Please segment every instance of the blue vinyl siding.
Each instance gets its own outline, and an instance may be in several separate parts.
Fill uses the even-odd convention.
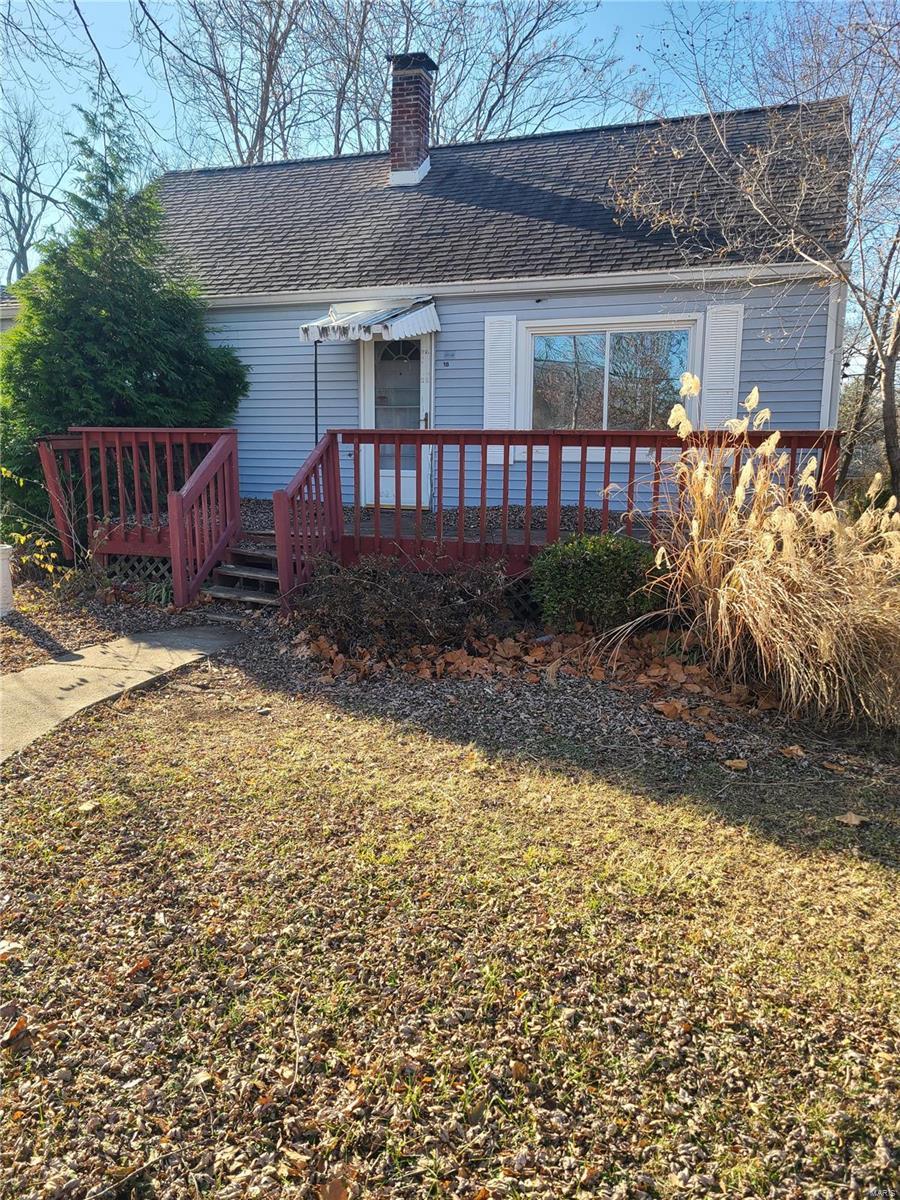
[[[322,304],[313,306],[214,310],[210,315],[211,341],[232,346],[249,368],[249,392],[240,407],[236,423],[239,433],[240,490],[244,496],[267,497],[290,480],[314,446],[313,383],[313,348],[299,343],[299,325],[322,314]],[[319,390],[320,434],[330,427],[359,425],[359,361],[357,345],[330,344],[319,347]]]
[[[741,397],[758,385],[763,405],[771,408],[773,427],[810,429],[820,426],[829,296],[828,289],[806,282],[789,285],[764,285],[746,289],[673,286],[667,288],[440,297],[436,301],[442,331],[434,339],[434,421],[436,428],[479,428],[483,426],[484,318],[488,313],[515,314],[520,321],[619,318],[703,312],[707,305],[740,301],[744,306],[740,383]],[[289,480],[313,446],[313,348],[299,344],[298,326],[320,314],[328,304],[309,306],[254,307],[212,310],[213,341],[232,345],[250,368],[250,391],[238,414],[242,493],[265,497]],[[359,346],[331,344],[320,347],[320,429],[359,424]],[[473,451],[467,460],[467,502],[478,502],[480,455]],[[454,504],[459,483],[454,451],[446,459],[445,504]],[[564,499],[568,504],[577,501],[578,477],[576,464],[564,464]],[[603,465],[591,463],[587,489],[588,501],[597,504]],[[534,504],[542,504],[546,494],[546,464],[535,465]],[[511,470],[519,502],[524,498],[524,463],[516,462]],[[498,499],[502,468],[489,466],[489,499]],[[620,480],[627,464],[613,463],[612,478]],[[623,507],[621,496],[612,505]]]

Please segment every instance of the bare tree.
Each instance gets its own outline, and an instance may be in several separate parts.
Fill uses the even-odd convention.
[[[163,78],[172,98],[176,138],[195,155],[199,147],[216,158],[223,153],[231,163],[246,165],[285,157],[296,150],[303,126],[308,75],[313,47],[309,26],[310,0],[183,0],[175,9],[174,25],[168,19],[172,6],[137,0],[134,12],[136,35],[154,67]]]
[[[174,8],[150,0],[134,0],[135,29],[152,66],[169,88],[184,145],[199,136],[209,155],[247,164],[316,150],[335,155],[384,148],[388,139],[390,100],[387,54],[409,50],[428,50],[439,62],[432,118],[433,144],[528,133],[570,122],[584,123],[627,110],[631,81],[614,52],[614,39],[585,41],[581,19],[597,5],[577,0],[344,0],[184,0]]]
[[[71,21],[72,9],[67,0],[0,0],[0,43],[3,55],[3,82],[4,94],[10,86],[27,86],[29,82],[29,66],[35,62],[52,63],[58,68],[69,71],[79,68],[81,64],[80,49],[72,46],[67,36],[67,18]]]
[[[900,492],[900,441],[898,437],[896,380],[900,335],[900,227],[897,220],[897,198],[900,193],[900,15],[891,0],[826,0],[822,3],[784,1],[754,9],[732,4],[671,7],[668,30],[673,46],[667,65],[704,114],[704,120],[665,123],[660,133],[643,140],[635,166],[616,181],[621,207],[632,216],[673,231],[688,256],[713,247],[731,261],[766,262],[802,261],[819,268],[824,277],[847,289],[850,307],[844,369],[859,372],[861,380],[840,473],[844,480],[874,397],[879,396],[885,447],[894,492]],[[726,108],[787,103],[799,106],[760,117],[758,137],[737,141]],[[805,105],[837,95],[848,100],[826,120]]]
[[[320,8],[320,43],[324,51],[321,71],[328,84],[321,91],[320,123],[328,129],[331,153],[386,147],[390,115],[390,88],[384,61],[389,53],[426,49],[439,64],[432,108],[431,142],[436,145],[531,133],[572,122],[587,124],[630,110],[632,83],[613,47],[616,39],[586,41],[581,20],[594,7],[575,0],[499,0],[491,5],[465,0],[436,0],[431,4],[410,0],[334,0]]]
[[[37,242],[50,230],[48,215],[58,217],[63,200],[62,185],[71,163],[71,156],[51,130],[47,119],[35,102],[20,98],[7,101],[0,133],[0,237],[9,257],[5,282],[10,283],[27,273],[30,267],[30,255]]]

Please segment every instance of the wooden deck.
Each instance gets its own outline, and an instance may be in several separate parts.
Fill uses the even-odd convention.
[[[283,605],[308,581],[318,558],[330,554],[349,564],[364,554],[378,553],[432,562],[438,570],[451,563],[501,558],[514,570],[523,569],[543,546],[578,532],[615,531],[652,540],[672,495],[675,463],[685,444],[669,430],[397,430],[345,429],[328,431],[286,487],[273,493],[272,512],[278,593]],[[40,457],[65,559],[73,559],[76,546],[103,556],[118,554],[170,557],[176,605],[190,604],[216,568],[224,578],[254,579],[261,569],[234,561],[241,533],[236,430],[230,429],[147,429],[75,427],[66,434],[39,440]],[[816,458],[815,486],[821,494],[833,495],[840,439],[837,430],[783,432],[779,445],[788,489],[811,456]],[[746,455],[767,438],[763,431],[739,437],[719,429],[691,434],[692,446],[723,446],[732,451],[735,480]],[[365,502],[377,479],[380,505]]]

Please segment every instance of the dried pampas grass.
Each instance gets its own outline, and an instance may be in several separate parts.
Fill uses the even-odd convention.
[[[900,526],[896,498],[880,509],[873,504],[882,484],[877,478],[869,491],[869,505],[855,521],[846,520],[829,499],[816,494],[816,461],[810,458],[790,488],[787,456],[778,452],[778,432],[754,449],[745,435],[767,423],[769,411],[759,409],[756,388],[743,404],[747,415],[728,424],[736,440],[733,446],[696,445],[685,409],[677,404],[668,422],[687,443],[675,470],[677,485],[657,526],[658,561],[669,615],[694,631],[714,669],[733,682],[766,684],[774,689],[786,714],[814,718],[826,725],[866,723],[883,730],[900,727]]]

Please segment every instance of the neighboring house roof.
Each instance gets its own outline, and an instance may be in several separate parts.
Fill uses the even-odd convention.
[[[711,127],[708,116],[568,132],[432,148],[430,171],[418,185],[404,188],[388,186],[389,155],[382,153],[168,173],[160,180],[167,242],[177,263],[194,277],[208,295],[247,295],[333,288],[374,287],[666,269],[685,266],[685,254],[670,233],[624,217],[615,204],[616,186],[661,130]],[[780,199],[809,206],[805,218],[838,254],[844,245],[845,171],[849,153],[846,100],[738,111],[725,116],[728,143],[738,148],[767,142],[778,123],[802,123],[804,137],[813,134],[836,167],[840,185],[824,196],[802,198],[795,165],[787,161],[778,179]],[[716,193],[715,176],[690,154],[673,164],[672,152],[657,155],[660,182],[683,169],[687,194],[705,218],[722,206],[727,187]],[[691,250],[693,263],[736,261],[707,236]],[[738,259],[753,261],[745,245]]]

